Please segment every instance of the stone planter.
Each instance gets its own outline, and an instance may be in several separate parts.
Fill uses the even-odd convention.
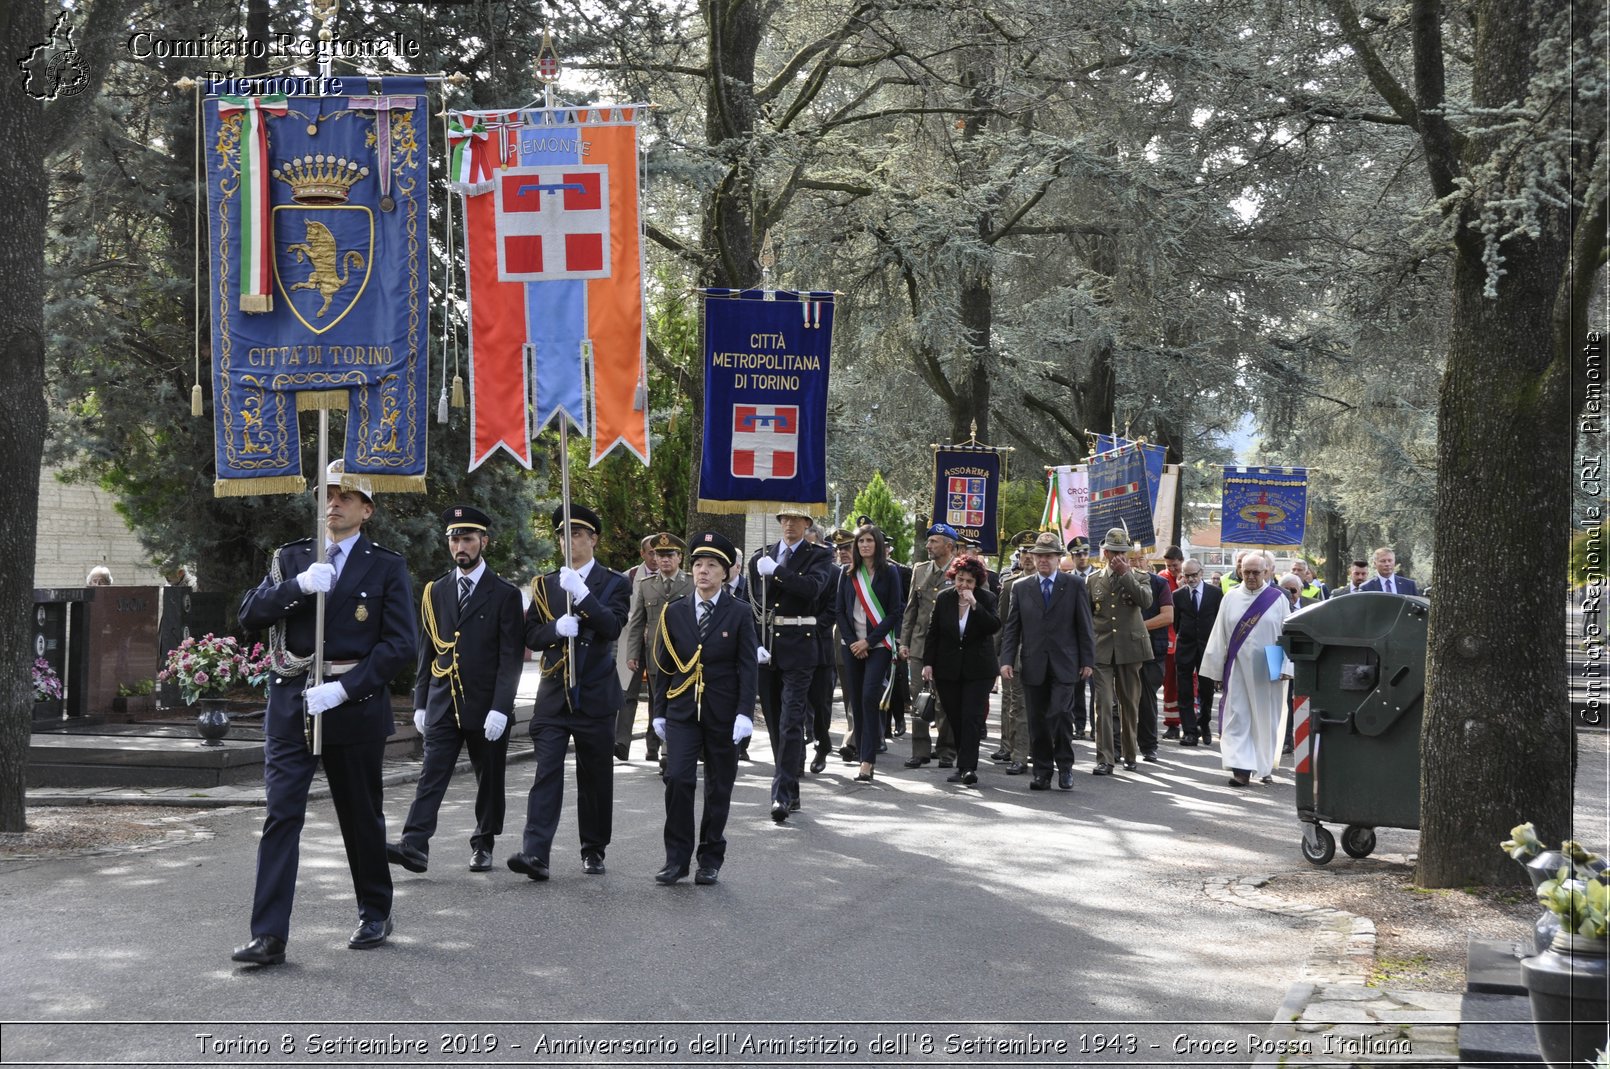
[[[1607,953],[1610,942],[1557,932],[1550,947],[1542,953],[1522,960],[1522,973],[1529,994],[1536,1033],[1544,1060],[1555,1069],[1578,1067],[1591,1061],[1610,1041],[1610,1027],[1607,1023],[1607,1001],[1610,991],[1607,981]]]
[[[202,746],[223,746],[222,739],[228,734],[230,723],[228,712],[229,701],[221,698],[202,698],[196,703],[200,711],[197,717],[197,730],[204,740]]]

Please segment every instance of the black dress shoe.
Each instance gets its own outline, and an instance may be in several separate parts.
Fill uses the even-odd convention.
[[[1029,765],[1023,761],[1013,761],[1005,770],[1005,774],[1010,775],[1022,775],[1029,771]]]
[[[737,752],[737,759],[742,762],[748,762],[752,760],[748,751],[747,738],[745,744],[740,746]]]
[[[965,777],[966,774],[959,770],[945,778],[947,783],[961,783]]]
[[[990,759],[996,762],[1008,762],[1012,756],[1008,750],[1001,748],[991,754]]]
[[[878,747],[877,752],[881,754],[888,752],[888,748],[886,744],[881,743]]]
[[[533,881],[545,881],[549,879],[549,869],[546,863],[532,856],[522,853],[517,853],[510,856],[506,862],[508,868],[514,872],[526,874]]]
[[[787,820],[789,812],[789,807],[786,803],[780,802],[774,802],[771,808],[771,819],[776,823],[781,824]]]
[[[788,811],[791,813],[796,813],[801,811],[801,804],[799,800],[795,799],[788,804]]]
[[[1157,762],[1158,758],[1155,750],[1147,750],[1142,755],[1142,759],[1147,762]]]
[[[913,757],[904,762],[904,766],[908,768],[918,768],[923,766],[930,762],[931,758],[923,757],[924,758]]]
[[[688,875],[688,868],[684,866],[679,866],[668,864],[656,873],[654,877],[655,881],[664,885],[673,884]]]
[[[1187,736],[1180,739],[1178,744],[1182,747],[1197,747],[1199,743],[1198,739],[1193,736]]]
[[[1126,761],[1124,763],[1124,767],[1126,771],[1135,771],[1137,767],[1136,761]]]
[[[1030,783],[1030,790],[1044,791],[1050,789],[1051,774],[1048,772],[1042,773],[1036,772],[1033,777]]]
[[[849,745],[841,746],[838,752],[839,756],[846,762],[854,762],[857,755],[857,751]]]
[[[1163,738],[1169,740],[1175,739],[1179,737],[1179,730],[1178,726],[1168,727],[1163,737]]]
[[[1087,736],[1086,730],[1083,727],[1075,730],[1073,737],[1077,740],[1085,740]]]
[[[976,773],[970,771],[962,775],[960,782],[963,786],[976,786],[978,782],[978,777]]]
[[[386,843],[386,855],[389,864],[398,865],[411,872],[424,873],[428,868],[428,858],[422,851],[403,842]]]
[[[874,778],[873,773],[858,773],[855,777],[855,781],[868,783],[873,782]]]
[[[1204,746],[1210,746],[1213,742],[1213,736],[1209,733],[1204,733],[1201,737],[1201,744]]]
[[[1092,775],[1103,776],[1109,776],[1113,774],[1115,768],[1112,764],[1104,762],[1099,762],[1092,770]]]
[[[583,856],[583,870],[586,875],[601,875],[606,873],[603,856],[596,854],[588,854]]]
[[[347,944],[350,949],[366,950],[381,946],[393,932],[393,925],[390,916],[382,920],[362,921],[350,937]]]
[[[824,771],[826,767],[826,752],[818,750],[809,766],[812,773],[820,773]]]
[[[897,722],[894,727],[892,733],[894,738],[903,738],[906,734],[906,727],[903,720]]]
[[[950,768],[954,766],[954,760],[942,758],[937,761],[937,767],[941,769]]]
[[[275,936],[255,936],[248,943],[233,950],[231,957],[233,961],[257,965],[279,964],[284,962],[286,945],[285,940]]]
[[[1058,777],[1058,787],[1062,790],[1073,790],[1073,773],[1071,768],[1068,769],[1059,770]]]
[[[492,868],[493,862],[492,854],[488,850],[474,849],[472,853],[469,870],[473,872],[483,872],[488,871]]]
[[[614,746],[614,756],[621,761],[629,761],[629,744],[618,744]]]
[[[719,877],[719,869],[708,867],[699,867],[695,873],[694,879],[696,884],[707,886],[718,883]]]

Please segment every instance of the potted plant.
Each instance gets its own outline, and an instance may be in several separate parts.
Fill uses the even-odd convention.
[[[229,727],[225,696],[229,690],[241,686],[260,687],[266,680],[269,672],[268,659],[261,643],[246,651],[233,636],[219,636],[209,633],[201,638],[187,637],[168,654],[164,668],[158,673],[157,681],[177,683],[186,705],[200,705],[197,723],[205,745],[218,746]]]
[[[61,713],[61,702],[64,695],[64,688],[61,680],[47,660],[41,657],[36,659],[31,668],[31,673],[35,704],[33,719],[39,720],[60,718]]]
[[[130,714],[151,712],[154,702],[154,694],[156,683],[155,679],[145,679],[131,683],[119,684],[117,695],[113,700],[112,707],[114,712]]]
[[[1557,929],[1548,948],[1522,961],[1523,978],[1529,993],[1536,1032],[1544,1059],[1557,1069],[1579,1065],[1595,1057],[1610,1041],[1606,1008],[1610,985],[1607,981],[1607,954],[1610,950],[1610,873],[1606,861],[1571,840],[1561,843],[1553,873],[1535,885],[1538,900],[1557,921]],[[1512,838],[1501,846],[1518,860],[1535,862],[1551,854],[1537,838],[1531,823],[1512,828]]]

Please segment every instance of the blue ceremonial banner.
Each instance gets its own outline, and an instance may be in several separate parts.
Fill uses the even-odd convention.
[[[329,96],[229,96],[230,82],[211,85],[203,103],[205,172],[211,276],[212,364],[217,495],[222,497],[303,490],[297,411],[346,408],[345,470],[386,491],[423,491],[426,469],[428,306],[427,96],[423,78],[322,79]]]
[[[1147,546],[1156,541],[1152,515],[1150,481],[1144,454],[1136,444],[1132,443],[1107,452],[1098,452],[1090,461],[1089,528],[1092,545],[1099,544],[1109,530],[1116,527],[1126,528],[1132,544]]]
[[[710,289],[704,291],[705,378],[704,435],[697,508],[710,513],[736,513],[793,504],[818,515],[826,511],[826,422],[834,299],[832,293],[781,291]]]
[[[984,554],[992,555],[998,552],[998,496],[1002,472],[1002,456],[998,449],[988,446],[951,445],[934,447],[934,522],[944,522],[955,528],[959,535],[978,541]]]
[[[1113,451],[1125,446],[1138,445],[1144,455],[1149,484],[1149,506],[1154,516],[1157,512],[1158,500],[1166,458],[1166,450],[1164,446],[1150,443],[1136,443],[1124,437],[1098,434],[1096,448],[1098,454]]]
[[[1221,544],[1245,544],[1263,546],[1301,546],[1305,536],[1308,469],[1285,467],[1224,467],[1221,507]]]

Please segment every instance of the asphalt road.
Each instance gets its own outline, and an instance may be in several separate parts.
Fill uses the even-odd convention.
[[[345,949],[356,911],[331,807],[315,802],[303,840],[301,879],[286,965],[259,970],[230,963],[230,948],[246,940],[259,810],[195,811],[214,838],[114,857],[0,864],[0,1064],[567,1064],[542,1050],[544,1042],[640,1038],[661,1048],[568,1054],[568,1064],[893,1064],[1016,1060],[988,1044],[1053,1034],[1071,1046],[1047,1062],[1225,1065],[1232,1060],[1173,1050],[1179,1039],[1262,1032],[1313,947],[1313,924],[1217,903],[1202,893],[1208,879],[1303,868],[1289,772],[1273,788],[1228,788],[1216,752],[1164,746],[1164,762],[1104,780],[1090,776],[1092,746],[1080,742],[1075,791],[1028,792],[1026,780],[986,767],[981,791],[944,784],[944,771],[901,769],[902,739],[870,788],[836,759],[803,787],[804,811],[779,828],[767,818],[768,762],[744,765],[736,791],[727,862],[718,887],[659,886],[650,879],[663,862],[658,771],[640,761],[616,766],[614,839],[605,877],[581,873],[571,793],[555,847],[553,880],[538,885],[501,867],[516,841],[530,765],[511,767],[510,826],[491,874],[466,871],[472,795],[467,775],[450,790],[427,875],[397,872],[396,935],[370,953]],[[1412,853],[1416,833],[1381,830],[1379,854]],[[387,814],[400,825],[412,786],[388,790]],[[1603,782],[1604,740],[1595,739],[1585,777]],[[747,1036],[784,1044],[737,1050]],[[857,1044],[847,1059],[832,1037]]]

